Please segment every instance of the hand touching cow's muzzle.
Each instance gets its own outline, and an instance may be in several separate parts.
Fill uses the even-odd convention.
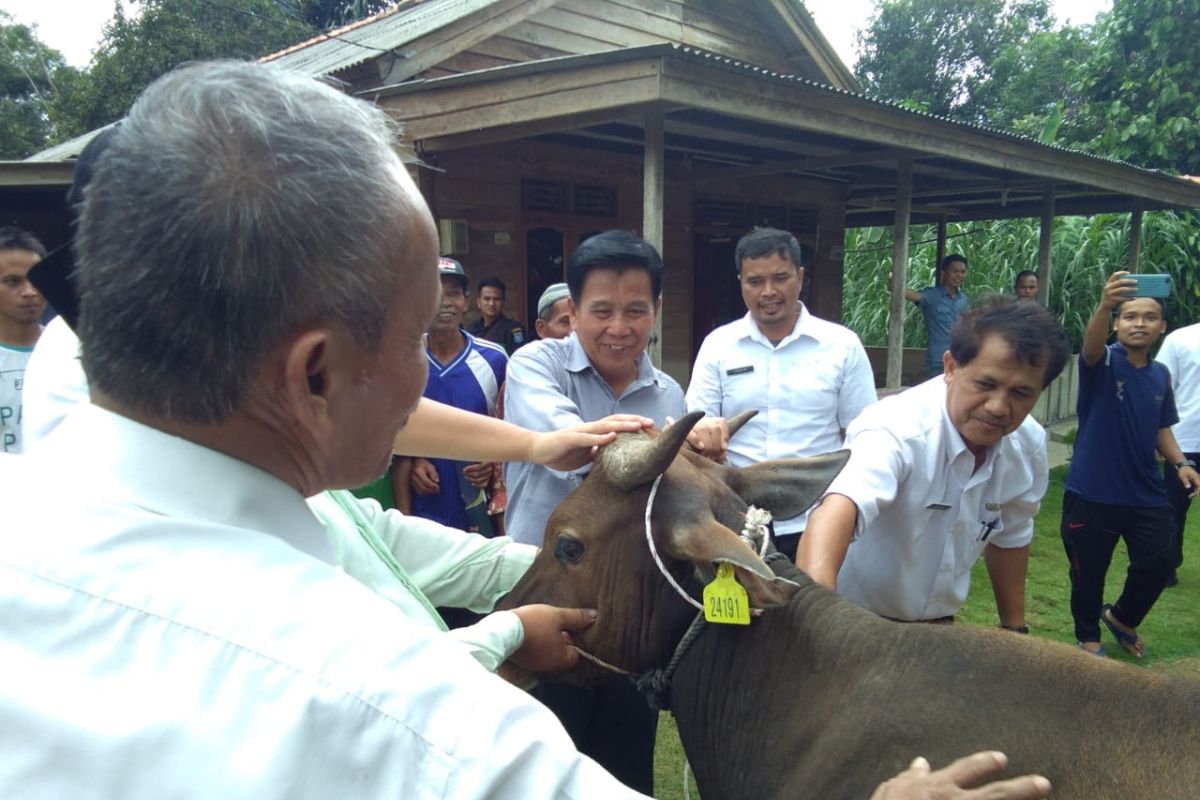
[[[584,630],[596,620],[597,612],[593,609],[561,608],[543,604],[535,604],[518,607],[512,610],[521,620],[524,631],[524,642],[510,659],[515,665],[529,672],[541,674],[564,671],[575,666],[579,659],[578,651],[574,647],[572,634]]]

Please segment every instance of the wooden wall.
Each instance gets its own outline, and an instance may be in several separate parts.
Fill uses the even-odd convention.
[[[423,170],[420,184],[437,217],[467,220],[470,252],[458,255],[474,284],[490,274],[501,278],[508,286],[507,314],[519,320],[527,320],[525,230],[549,224],[567,230],[568,256],[580,232],[621,228],[640,231],[642,211],[642,157],[582,149],[534,140],[518,141],[438,154],[430,159],[440,171]],[[693,354],[700,341],[693,341],[692,318],[693,300],[694,200],[699,192],[752,202],[767,202],[814,207],[820,224],[813,267],[812,310],[822,318],[841,319],[841,249],[844,230],[844,211],[841,189],[827,183],[775,177],[731,186],[694,188],[681,163],[667,163],[663,255],[666,266],[663,299],[663,368],[686,387]],[[522,209],[521,182],[525,178],[617,186],[617,216],[610,219],[529,212]]]

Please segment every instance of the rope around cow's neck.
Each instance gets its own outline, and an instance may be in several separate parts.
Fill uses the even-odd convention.
[[[652,532],[652,516],[653,504],[663,476],[660,472],[653,483],[648,499],[644,518],[646,539],[649,550],[662,575],[681,597],[699,611],[678,643],[668,664],[662,668],[653,668],[637,676],[573,645],[580,656],[593,663],[621,675],[634,677],[639,691],[651,706],[660,710],[668,710],[670,706],[669,694],[671,678],[686,651],[704,628],[705,621],[703,604],[693,598],[678,584],[662,562],[654,542]],[[760,557],[765,557],[768,545],[768,529],[772,516],[770,512],[752,505],[747,509],[745,521],[740,537],[755,551],[755,539],[759,542],[757,550]]]

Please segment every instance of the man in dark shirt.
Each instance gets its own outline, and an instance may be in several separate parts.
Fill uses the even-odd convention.
[[[504,282],[494,276],[480,280],[476,304],[481,314],[480,318],[470,325],[467,330],[474,336],[494,342],[504,347],[509,356],[518,348],[527,342],[527,338],[521,325],[503,314],[503,308],[506,297],[506,288]]]
[[[1194,496],[1200,488],[1200,476],[1186,460],[1170,428],[1178,419],[1169,372],[1150,357],[1150,351],[1166,329],[1161,300],[1150,297],[1132,297],[1135,282],[1120,270],[1107,280],[1101,299],[1086,328],[1079,358],[1078,430],[1063,501],[1061,534],[1070,565],[1071,605],[1079,647],[1098,656],[1106,654],[1100,643],[1100,622],[1104,623],[1120,645],[1139,659],[1146,648],[1136,629],[1156,602],[1177,562],[1176,531],[1163,480],[1156,463],[1155,450],[1176,467],[1175,478]],[[1130,562],[1122,594],[1113,605],[1102,605],[1105,577],[1118,538],[1124,538]],[[1107,346],[1105,342],[1114,308],[1117,314],[1112,326],[1117,342]]]

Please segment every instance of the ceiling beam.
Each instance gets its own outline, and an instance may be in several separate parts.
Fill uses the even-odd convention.
[[[887,149],[816,158],[811,157],[732,169],[723,171],[719,174],[699,179],[697,182],[703,182],[735,180],[793,172],[800,173],[812,173],[837,168],[889,162],[915,155],[903,150]]]

